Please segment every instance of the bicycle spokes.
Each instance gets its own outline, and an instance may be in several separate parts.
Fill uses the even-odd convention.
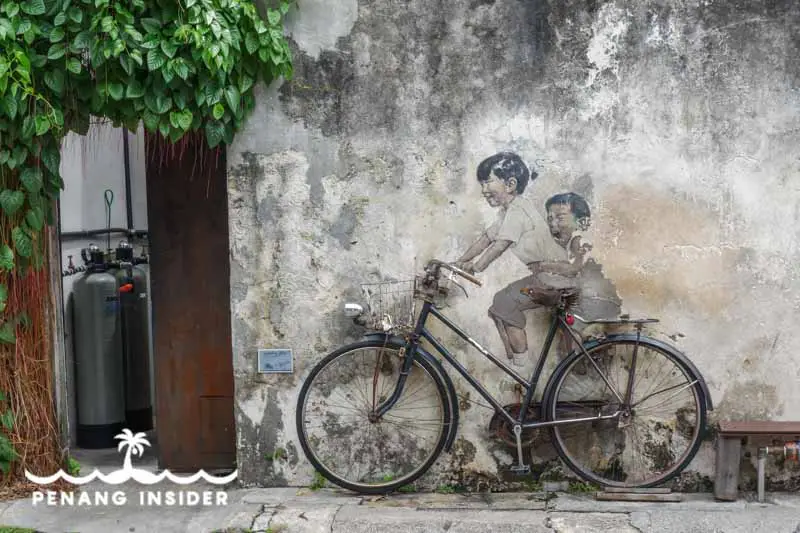
[[[651,346],[620,342],[599,347],[589,352],[592,361],[587,361],[585,355],[575,361],[562,377],[554,393],[553,414],[556,420],[616,414],[615,418],[559,427],[553,431],[565,456],[580,473],[601,483],[636,486],[647,485],[665,477],[677,469],[693,450],[701,428],[698,418],[699,400],[695,379],[670,355]],[[630,402],[621,402],[611,387],[617,391],[631,391]]]
[[[446,427],[442,393],[431,373],[418,364],[413,365],[400,398],[384,416],[375,417],[376,410],[394,391],[403,364],[397,349],[370,347],[345,353],[333,360],[316,375],[308,392],[304,407],[302,427],[312,452],[323,468],[337,478],[359,486],[379,486],[414,474],[438,448]]]

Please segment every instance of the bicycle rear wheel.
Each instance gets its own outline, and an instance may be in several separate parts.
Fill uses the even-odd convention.
[[[385,493],[410,483],[425,473],[440,453],[445,443],[452,416],[443,380],[428,361],[416,355],[402,394],[395,405],[378,421],[369,415],[394,392],[404,359],[401,345],[377,340],[369,340],[345,346],[328,355],[312,369],[301,389],[297,404],[296,419],[299,440],[307,457],[317,471],[334,484],[361,493]]]
[[[618,418],[551,427],[553,444],[561,459],[585,480],[607,486],[630,487],[652,487],[662,484],[677,475],[688,465],[699,449],[707,415],[705,398],[697,375],[675,354],[647,338],[604,341],[586,351],[597,367],[581,352],[576,352],[565,360],[553,374],[545,407],[548,419],[561,421],[573,418],[585,418],[622,411],[624,415]],[[623,405],[597,370],[603,373],[620,397],[624,400],[629,378],[633,379],[630,406]],[[634,347],[636,350],[636,362],[632,377],[629,371],[633,362]]]

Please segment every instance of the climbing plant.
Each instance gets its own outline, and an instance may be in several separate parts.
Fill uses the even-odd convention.
[[[0,389],[0,475],[8,474],[11,466],[12,462],[18,458],[18,454],[9,437],[8,433],[12,430],[14,422],[14,418],[10,409],[5,407],[6,397],[4,392]]]
[[[102,117],[135,131],[139,124],[172,144],[188,134],[202,134],[211,148],[230,141],[254,105],[254,87],[257,82],[292,76],[291,56],[282,25],[292,0],[266,0],[259,6],[248,0],[0,0],[0,238],[0,348],[14,349],[20,327],[25,327],[28,309],[7,309],[11,287],[29,269],[37,270],[44,264],[45,244],[43,229],[54,223],[54,201],[64,187],[60,172],[60,147],[67,132],[87,133],[92,117]]]

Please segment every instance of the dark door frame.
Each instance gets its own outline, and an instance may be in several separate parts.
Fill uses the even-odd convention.
[[[207,146],[202,136],[191,137],[172,148],[156,136],[147,133],[147,201],[152,303],[156,427],[159,467],[173,471],[232,470],[236,462],[233,369],[230,314],[228,209],[225,152],[213,153]]]

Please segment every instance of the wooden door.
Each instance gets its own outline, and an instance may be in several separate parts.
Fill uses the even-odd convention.
[[[235,434],[233,400],[233,378],[230,316],[227,188],[224,153],[220,155],[215,168],[209,169],[215,158],[209,157],[209,150],[200,142],[189,143],[180,150],[164,153],[150,136],[147,143],[147,194],[154,346],[154,371],[156,395],[156,435],[159,451],[159,466],[174,471],[194,471],[198,469],[233,469],[235,462]],[[206,168],[198,168],[199,161],[204,159]]]

